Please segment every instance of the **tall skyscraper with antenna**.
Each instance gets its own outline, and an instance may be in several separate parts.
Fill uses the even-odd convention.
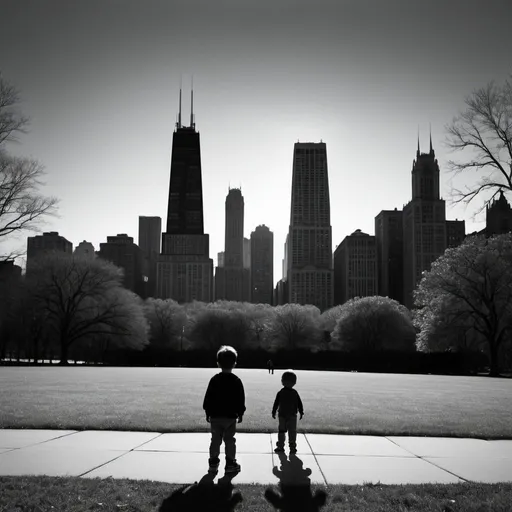
[[[196,131],[193,109],[193,88],[191,94],[190,126],[182,126],[182,110],[181,106],[182,92],[180,87],[178,120],[173,136],[166,231],[162,235],[162,251],[157,266],[157,295],[161,298],[170,298],[182,303],[195,300],[208,302],[212,300],[213,285],[213,260],[209,258],[209,235],[204,233],[200,141],[199,132]]]
[[[440,196],[440,172],[439,167],[432,144],[432,138],[430,134],[430,149],[428,153],[421,153],[419,139],[417,149],[416,158],[413,162],[411,174],[412,182],[412,200],[403,209],[403,225],[404,305],[410,308],[413,304],[413,292],[422,277],[422,272],[430,269],[432,262],[442,255],[447,247],[446,216],[445,202]]]

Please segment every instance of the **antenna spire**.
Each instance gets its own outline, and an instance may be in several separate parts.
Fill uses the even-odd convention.
[[[181,84],[180,82],[180,88],[179,101],[179,105],[178,124],[178,128],[181,128],[181,118],[182,100],[182,91]]]
[[[191,107],[190,122],[190,126],[191,128],[195,128],[194,118],[193,113],[193,76],[192,74],[191,85]]]
[[[432,143],[431,127],[431,123],[430,126],[430,154],[433,155],[434,153]]]
[[[417,151],[417,157],[421,156],[420,155],[420,149],[419,132],[419,124],[418,127],[418,134]]]

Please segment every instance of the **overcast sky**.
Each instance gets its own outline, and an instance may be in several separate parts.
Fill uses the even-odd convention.
[[[245,237],[259,224],[266,224],[274,233],[274,280],[281,278],[281,262],[290,216],[293,143],[298,140],[327,143],[333,249],[357,228],[374,235],[374,218],[382,209],[402,208],[411,198],[411,168],[416,150],[418,126],[422,150],[428,151],[429,127],[441,170],[441,194],[447,201],[447,219],[465,219],[467,233],[485,226],[484,214],[473,218],[481,203],[455,207],[450,204],[450,177],[446,167],[445,126],[463,106],[465,96],[491,80],[502,81],[512,73],[510,25],[512,6],[511,0],[434,0],[429,2],[412,0],[249,0],[0,0],[0,68],[5,78],[21,91],[23,112],[31,118],[30,132],[9,151],[38,159],[47,169],[45,194],[60,197],[59,218],[50,219],[41,231],[57,231],[76,246],[83,240],[91,241],[97,250],[110,234],[127,233],[138,241],[138,215],[159,216],[166,225],[172,135],[177,114],[180,78],[183,82],[183,121],[189,122],[190,80],[194,79],[194,110],[201,143],[205,230],[210,236],[210,255],[217,263],[217,253],[224,249],[225,200],[229,187],[241,187],[245,202]],[[26,237],[13,246],[26,246]],[[467,176],[459,184],[475,180]]]

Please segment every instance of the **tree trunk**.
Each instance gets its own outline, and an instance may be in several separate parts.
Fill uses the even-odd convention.
[[[498,353],[498,347],[494,340],[492,340],[490,344],[490,369],[489,376],[494,377],[499,376]]]
[[[68,359],[68,346],[66,340],[62,339],[61,340],[61,354],[60,365],[67,365],[69,364]]]

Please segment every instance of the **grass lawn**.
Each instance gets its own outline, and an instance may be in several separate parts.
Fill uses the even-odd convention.
[[[209,431],[201,407],[208,380],[218,369],[174,368],[46,367],[1,367],[0,372],[0,428],[100,429],[169,432],[192,431]],[[305,415],[299,426],[299,432],[388,435],[415,435],[473,437],[492,439],[512,438],[512,380],[474,377],[298,371],[297,388],[304,402]],[[247,412],[237,430],[245,432],[275,432],[277,422],[271,418],[271,409],[276,392],[280,389],[281,370],[270,376],[266,370],[240,369],[236,371],[245,385]]]
[[[276,510],[266,499],[264,495],[267,486],[255,485],[237,485],[234,480],[234,489],[228,484],[223,487],[208,485],[192,488],[185,494],[182,502],[175,501],[181,486],[149,481],[133,481],[129,480],[41,477],[0,477],[0,511],[22,511],[87,512],[92,510],[138,512],[154,511],[171,512],[213,512],[217,511],[268,512]],[[319,489],[327,493],[327,504],[319,510],[323,512],[344,511],[357,512],[384,511],[403,512],[407,511],[424,512],[509,512],[512,501],[512,484],[461,484],[439,485],[384,486],[378,485],[352,486],[335,485],[327,487],[308,486],[283,489],[283,512],[317,512],[318,508],[312,506],[312,497]],[[232,493],[241,493],[241,503],[229,505]],[[282,495],[279,487],[271,486],[273,490]]]

